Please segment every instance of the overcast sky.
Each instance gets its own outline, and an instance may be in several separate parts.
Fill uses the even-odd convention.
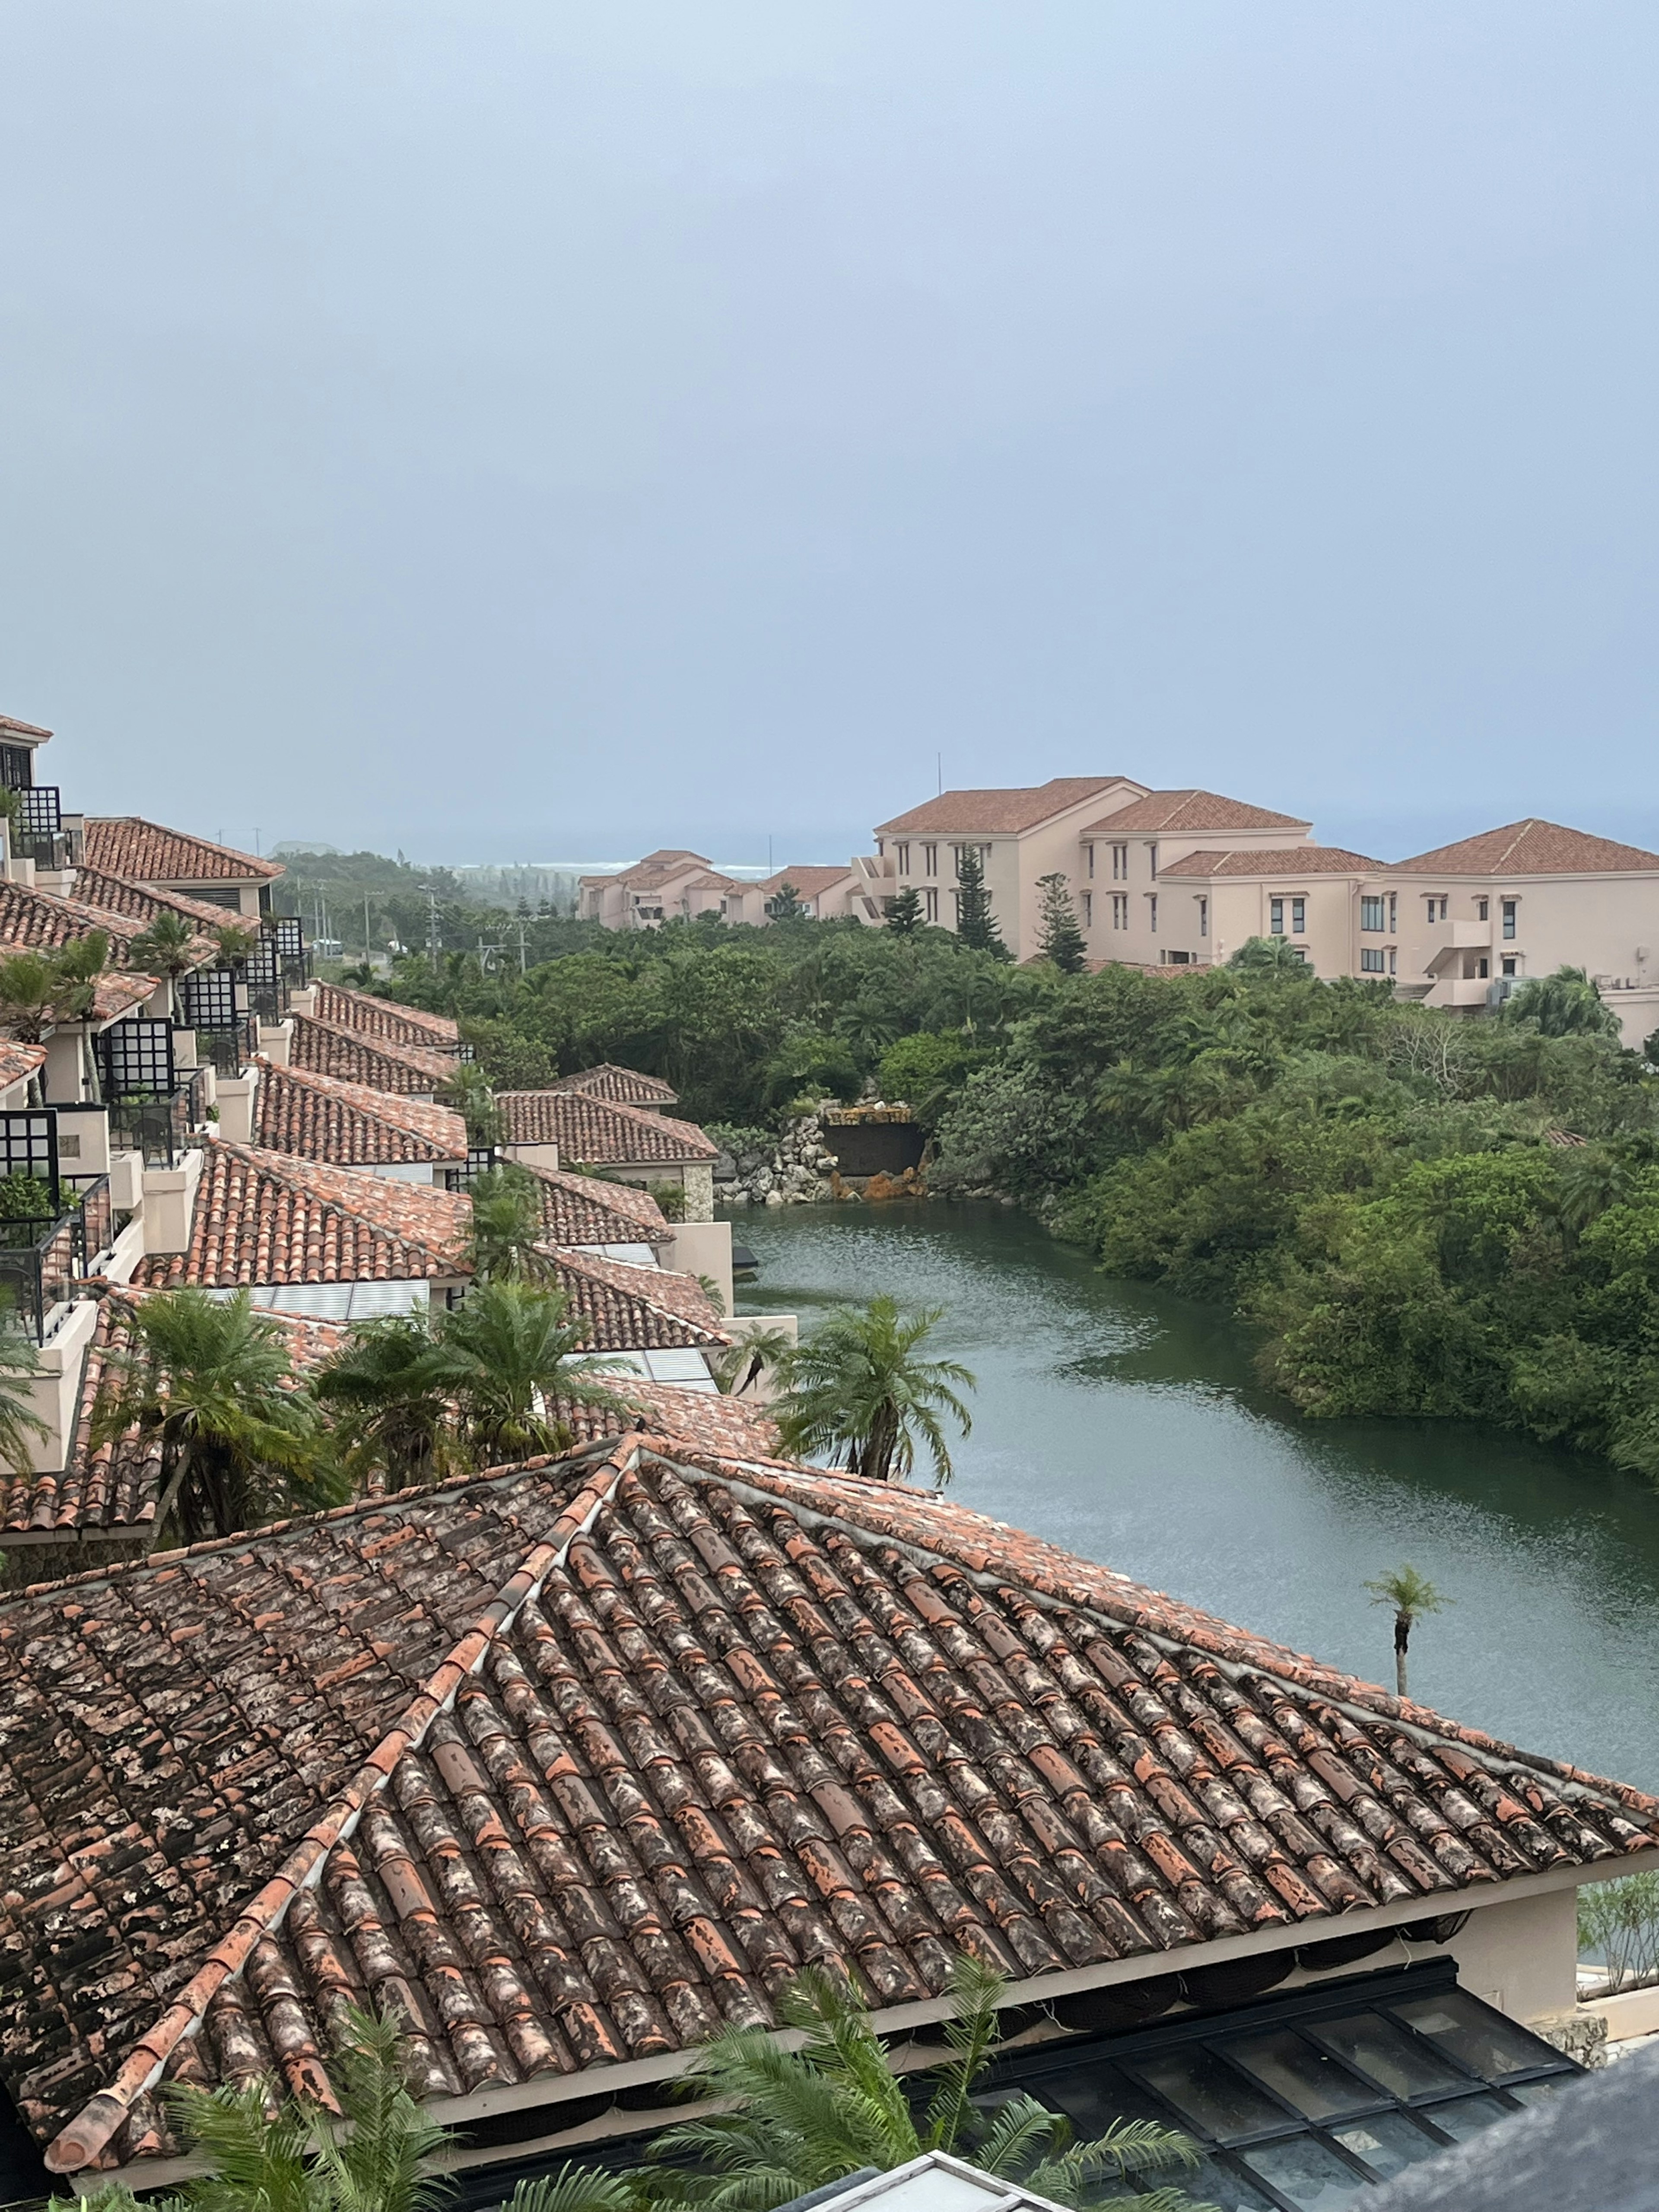
[[[50,725],[66,805],[147,813],[241,844],[302,836],[457,860],[617,857],[680,842],[732,860],[845,858],[881,817],[947,786],[1121,771],[1153,784],[1199,784],[1315,817],[1319,835],[1387,858],[1531,812],[1658,844],[1655,244],[1659,13],[1650,0],[880,0],[599,1],[0,0],[0,710]]]

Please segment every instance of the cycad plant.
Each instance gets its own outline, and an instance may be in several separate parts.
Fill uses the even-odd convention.
[[[449,1470],[455,1456],[450,1425],[452,1407],[434,1374],[435,1345],[428,1310],[380,1317],[354,1327],[346,1342],[313,1376],[312,1387],[317,1401],[332,1421],[332,1443],[355,1490],[362,1491],[380,1473],[392,1489],[434,1481]]]
[[[1411,1631],[1424,1616],[1438,1612],[1454,1601],[1443,1595],[1433,1583],[1408,1563],[1378,1577],[1368,1580],[1364,1586],[1372,1594],[1372,1603],[1389,1606],[1394,1613],[1394,1637],[1398,1697],[1407,1698],[1408,1647]]]
[[[824,1455],[856,1474],[883,1481],[910,1474],[920,1443],[931,1461],[936,1484],[942,1486],[952,1473],[944,1422],[949,1419],[966,1436],[972,1419],[957,1390],[976,1387],[974,1375],[957,1361],[921,1359],[916,1353],[943,1316],[943,1308],[903,1310],[890,1296],[882,1293],[860,1308],[836,1307],[811,1340],[784,1353],[775,1366],[781,1393],[770,1408],[787,1451],[802,1455]]]
[[[129,964],[139,972],[161,975],[168,981],[170,1000],[176,1013],[179,979],[196,963],[195,932],[185,916],[169,909],[161,909],[155,915],[143,933],[131,941],[128,954]]]
[[[254,1311],[246,1291],[220,1303],[198,1288],[187,1288],[147,1297],[132,1309],[132,1349],[110,1354],[109,1380],[93,1411],[94,1445],[112,1441],[132,1427],[160,1435],[162,1483],[153,1528],[158,1542],[171,1519],[185,1540],[232,1534],[297,1507],[308,1510],[341,1501],[346,1487],[328,1462],[314,1403],[292,1384],[288,1350],[278,1326]]]
[[[93,1009],[96,981],[109,963],[108,933],[98,929],[49,952],[26,951],[0,960],[0,1021],[15,1039],[39,1045],[47,1030],[63,1023],[82,1021]]]
[[[476,1177],[471,1187],[473,1267],[477,1276],[486,1280],[535,1279],[546,1276],[548,1263],[542,1249],[545,1237],[539,1194],[535,1181],[526,1170],[513,1163],[505,1163]]]
[[[629,2204],[726,2212],[763,2212],[867,2166],[889,2171],[933,2150],[951,2154],[1014,2185],[1077,2208],[1108,2194],[1114,2212],[1176,2212],[1190,2201],[1169,2185],[1135,2193],[1140,2177],[1197,2164],[1197,2150],[1183,2136],[1146,2121],[1117,2122],[1098,2140],[1078,2142],[1066,2119],[1021,2093],[991,2100],[978,2095],[999,2035],[997,2009],[1006,1993],[1002,1978],[981,1962],[959,1955],[951,1985],[955,2012],[945,2030],[951,2056],[915,2083],[932,2089],[924,2106],[894,2073],[866,2008],[821,1969],[805,1968],[779,2002],[784,2026],[804,2033],[801,2047],[787,2051],[763,2028],[728,2028],[705,2046],[684,2086],[690,2093],[719,2100],[715,2112],[670,2129],[653,2144],[652,2165],[639,2175],[607,2176],[572,2166],[515,2193],[508,2212],[623,2212]]]
[[[567,1321],[568,1300],[560,1290],[510,1278],[479,1281],[469,1291],[462,1307],[443,1316],[437,1328],[429,1373],[433,1385],[453,1407],[460,1447],[474,1465],[499,1464],[532,1454],[567,1450],[574,1438],[555,1408],[559,1400],[623,1417],[628,1404],[602,1381],[607,1361],[579,1352],[587,1334],[586,1322]]]

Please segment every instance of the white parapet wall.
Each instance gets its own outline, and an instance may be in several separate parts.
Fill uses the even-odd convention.
[[[40,1349],[39,1365],[28,1382],[28,1408],[44,1424],[46,1434],[28,1437],[30,1464],[36,1472],[55,1473],[65,1468],[73,1444],[85,1358],[96,1326],[98,1306],[96,1300],[83,1298],[70,1306],[49,1340]]]
[[[186,1153],[178,1166],[145,1169],[143,1178],[143,1211],[144,1227],[144,1249],[147,1255],[181,1253],[189,1249],[195,1199],[203,1165],[203,1155],[199,1150]]]
[[[718,1289],[722,1314],[730,1316],[734,1302],[731,1225],[726,1223],[698,1220],[673,1224],[673,1242],[664,1251],[662,1264],[669,1271],[709,1279]]]

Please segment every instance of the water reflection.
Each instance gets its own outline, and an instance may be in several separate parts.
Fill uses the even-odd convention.
[[[939,1347],[978,1373],[974,1432],[957,1450],[956,1496],[1249,1626],[1376,1680],[1391,1673],[1389,1620],[1368,1604],[1364,1579],[1408,1559],[1453,1596],[1453,1609],[1422,1625],[1413,1645],[1413,1689],[1425,1700],[1524,1746],[1651,1788],[1659,1785],[1659,1493],[1644,1481],[1482,1428],[1421,1423],[1304,1424],[1254,1381],[1249,1340],[1223,1316],[1141,1285],[1107,1282],[1081,1254],[1055,1245],[1024,1218],[1000,1207],[848,1206],[745,1213],[742,1231],[763,1267],[739,1308],[812,1314],[878,1289],[946,1310]]]

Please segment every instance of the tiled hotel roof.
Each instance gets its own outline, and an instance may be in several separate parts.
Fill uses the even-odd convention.
[[[1031,828],[1103,791],[1133,781],[1120,775],[1055,778],[1038,787],[949,791],[877,827],[877,835],[936,833],[939,836],[1018,833]]]
[[[1534,817],[1487,831],[1395,864],[1395,872],[1483,876],[1568,875],[1659,870],[1659,854]]]
[[[581,2075],[585,2094],[626,2060],[665,2074],[725,2022],[775,2023],[778,1999],[809,1961],[841,1972],[878,2008],[939,2001],[959,1948],[1001,1966],[1024,2002],[1133,1960],[1165,1972],[1205,1941],[1269,1929],[1324,1938],[1366,1906],[1455,1908],[1467,1893],[1554,1869],[1606,1871],[1659,1840],[1659,1802],[1483,1737],[934,1497],[758,1459],[674,1458],[636,1437],[37,1589],[0,1605],[0,1928],[11,1970],[0,1986],[0,2069],[55,2172],[115,2165],[175,2148],[159,2085],[169,2078],[325,2083],[329,2021],[343,1998],[393,2000],[410,2017],[417,2085],[430,2100]]]
[[[495,1099],[505,1144],[555,1144],[562,1159],[592,1165],[651,1165],[715,1159],[719,1149],[694,1125],[661,1115],[562,1090],[497,1092]]]
[[[544,1230],[550,1243],[567,1246],[640,1243],[665,1243],[672,1240],[673,1231],[651,1194],[629,1185],[568,1173],[526,1166],[537,1183]]]
[[[659,1078],[606,1062],[560,1079],[549,1087],[556,1091],[592,1096],[611,1103],[637,1106],[670,1105],[678,1103],[678,1093]]]
[[[713,1306],[695,1279],[653,1267],[631,1265],[586,1251],[555,1250],[551,1259],[558,1285],[568,1296],[571,1315],[580,1315],[589,1324],[586,1348],[594,1352],[717,1348],[731,1343]]]
[[[460,1115],[445,1107],[259,1059],[252,1141],[258,1148],[346,1166],[464,1161],[468,1149],[465,1126]]]
[[[417,1279],[469,1273],[471,1205],[466,1197],[208,1138],[187,1253],[150,1256],[141,1262],[133,1279],[142,1287],[174,1287],[186,1283],[220,1286]]]
[[[132,1354],[137,1345],[131,1324],[134,1308],[145,1291],[112,1292],[103,1299],[82,1377],[76,1426],[69,1462],[60,1473],[13,1472],[9,1480],[0,1541],[16,1545],[21,1540],[147,1539],[152,1532],[158,1497],[161,1450],[158,1431],[133,1428],[95,1447],[92,1443],[92,1421],[101,1390],[119,1387],[110,1358]],[[295,1379],[320,1362],[344,1340],[342,1328],[322,1321],[268,1314],[261,1316],[285,1340]]]
[[[411,1045],[453,1056],[460,1043],[458,1024],[450,1018],[340,986],[319,981],[314,987],[313,1009],[317,1019],[395,1046]]]
[[[1306,821],[1198,788],[1152,792],[1083,830],[1083,836],[1152,831],[1178,833],[1255,829],[1308,829]]]
[[[803,901],[815,899],[854,873],[850,866],[807,866],[782,868],[750,887],[767,897],[775,896],[787,882]]]
[[[27,723],[16,718],[0,714],[0,732],[18,736],[30,737],[43,740],[48,739],[54,734],[51,730]]]
[[[12,1039],[0,1039],[0,1090],[3,1090],[27,1078],[45,1064],[47,1055],[46,1048]]]
[[[1224,876],[1302,878],[1324,874],[1373,873],[1382,872],[1388,865],[1342,848],[1309,843],[1280,848],[1237,851],[1212,850],[1192,852],[1159,868],[1159,878],[1182,876],[1208,878]]]
[[[181,915],[194,925],[198,933],[211,939],[213,932],[228,926],[237,926],[240,918],[230,910],[172,890],[158,890],[84,865],[75,871],[74,894],[80,900],[136,922],[146,930],[159,913],[168,911]]]
[[[455,1070],[454,1056],[425,1048],[376,1040],[295,1011],[292,1015],[291,1065],[301,1069],[393,1094],[429,1094],[452,1079]]]
[[[76,896],[65,897],[0,879],[0,945],[9,949],[56,950],[100,929],[110,937],[110,959],[118,965],[125,962],[131,941],[146,932],[149,918],[109,911]],[[198,958],[204,962],[216,957],[215,945],[200,935],[193,942]]]
[[[286,873],[283,866],[134,817],[86,818],[82,847],[87,865],[111,874],[143,882],[167,883],[252,882],[274,879]]]
[[[117,1020],[149,1000],[160,988],[162,979],[129,970],[106,973],[94,983],[92,1018],[100,1024]]]
[[[583,886],[601,886],[613,883],[634,887],[647,878],[656,881],[671,870],[678,872],[688,866],[707,869],[711,865],[706,857],[683,848],[658,848],[626,869],[580,877],[579,881]]]

